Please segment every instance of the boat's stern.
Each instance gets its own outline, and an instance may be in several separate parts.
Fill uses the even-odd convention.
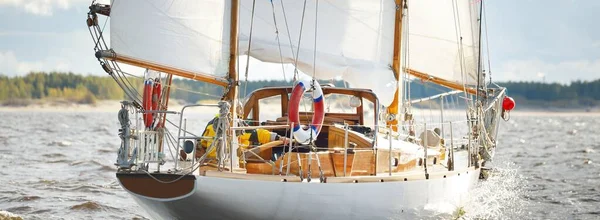
[[[174,174],[156,173],[152,174],[146,173],[117,173],[116,176],[123,188],[133,195],[143,197],[150,199],[163,200],[173,200],[182,198],[193,194],[196,182],[196,177],[193,175],[182,175]]]

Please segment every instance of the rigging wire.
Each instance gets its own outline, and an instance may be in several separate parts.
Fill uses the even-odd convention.
[[[303,31],[303,27],[306,9],[306,5],[307,1],[305,0],[303,6],[300,29],[299,33],[298,46],[296,53],[294,64],[294,71],[295,75],[294,76],[294,80],[298,80],[297,67],[298,57],[301,43],[301,39]],[[302,100],[306,100],[306,96],[303,96],[300,100],[301,103],[303,103],[304,112],[305,114],[304,115],[308,117],[308,110],[306,105],[308,104]],[[299,123],[303,122],[300,118]]]
[[[406,31],[404,31],[404,35],[406,35],[402,38],[406,41],[404,49],[405,51],[404,61],[404,65],[406,66],[406,69],[410,69],[410,58],[409,54],[410,50],[409,41],[410,36],[409,32],[410,28],[410,17],[409,15],[410,11],[408,6],[405,2],[404,7],[406,10],[406,14],[402,13],[404,14],[402,15],[407,17],[403,18],[403,23],[405,19],[406,21],[406,26],[405,24]],[[404,79],[405,78],[406,78],[405,82],[402,82],[407,84],[407,86],[405,86],[406,92],[405,99],[408,101],[406,102],[408,106],[403,106],[407,109],[412,107],[411,102],[410,104],[411,98],[411,87],[410,74],[402,74]],[[400,72],[401,74],[402,72],[402,68],[401,68]],[[400,9],[403,10],[405,9]]]
[[[295,55],[292,41],[291,36],[289,29],[288,20],[287,22],[287,17],[284,5],[284,1],[281,1],[281,6],[284,18],[284,20],[287,32],[288,39],[292,55],[293,60],[297,60]],[[297,68],[294,68],[294,81],[296,81],[298,77],[298,72]],[[300,42],[298,42],[298,47],[300,44]],[[306,0],[304,4],[306,5]],[[296,66],[295,63],[294,66]],[[303,20],[302,21],[303,23]]]
[[[167,88],[171,88],[173,90],[178,90],[205,96],[217,98],[221,98],[221,96],[216,95],[208,93],[200,92],[182,88],[177,86],[171,85],[167,85],[166,83],[162,83],[163,87],[163,90]],[[140,79],[144,79],[144,77],[135,75],[133,74],[122,71],[120,72],[124,75],[128,75],[130,77]],[[112,68],[111,67],[112,70],[119,71],[119,70]]]
[[[105,21],[101,30],[100,31],[99,39],[104,37],[102,36],[104,35],[102,35],[108,21],[108,17],[106,20],[105,18]],[[98,47],[98,45],[99,41],[97,41],[95,46],[94,49],[97,49]],[[114,0],[112,2],[111,0],[111,5],[112,5]],[[106,45],[105,43],[105,47],[108,48]],[[93,1],[92,4],[94,3]]]
[[[109,74],[121,88],[134,102],[141,103],[140,99],[141,95],[135,91],[135,93],[131,91],[130,86],[126,85],[120,74],[118,70],[115,72],[111,72],[114,74]],[[102,35],[102,30],[96,25],[92,26],[94,27],[89,28],[90,33],[95,42],[96,42],[94,50],[97,51],[100,49],[107,49],[108,47]],[[103,61],[100,61],[101,65],[113,66],[117,66],[114,61],[110,61],[107,63]],[[110,69],[115,69],[114,67]],[[104,45],[104,47],[101,46]]]
[[[485,15],[484,21],[485,29],[486,50],[487,56],[488,65],[488,69],[489,79],[490,83],[492,83],[492,74],[490,57],[489,52],[488,30],[487,21],[487,14],[485,10],[485,7],[484,2],[486,2],[482,0],[481,2],[484,15]]]
[[[476,93],[475,98],[476,102],[474,103],[479,103],[479,95],[478,95],[481,84],[482,63],[481,60],[481,37],[482,33],[481,28],[481,22],[483,10],[482,9],[483,4],[479,4],[479,15],[477,16],[478,20],[478,28],[479,32],[478,39],[478,45],[477,70],[476,75],[477,73]],[[485,81],[485,77],[483,80]],[[485,86],[485,84],[482,85]]]
[[[456,0],[453,0],[453,7],[452,9],[453,11],[455,28],[457,41],[457,45],[459,54],[460,63],[461,77],[463,81],[462,83],[463,85],[463,90],[466,96],[469,96],[469,93],[467,93],[466,88],[466,79],[467,79],[464,72],[464,56],[462,48],[462,37],[460,23],[460,18],[458,14],[458,6]],[[469,104],[466,100],[468,106],[470,106],[470,102]]]
[[[252,40],[253,30],[253,26],[255,14],[254,15],[255,10],[255,6],[256,0],[253,0],[251,15],[251,20],[249,36],[248,45],[247,55],[245,73],[245,80],[244,93],[244,97],[246,97],[247,93],[248,78],[249,66],[250,53]]]
[[[115,68],[112,69],[117,70],[116,74],[119,80],[113,75],[111,75],[112,77],[126,93],[132,100],[137,102],[141,103],[140,97],[141,97],[137,90],[132,90],[133,86],[126,77],[122,76],[119,73],[120,68],[115,61],[110,61],[109,64],[105,64],[110,66],[110,65],[118,67],[118,70]],[[94,50],[98,52],[98,49],[108,49],[106,42],[103,37],[103,33],[109,18],[106,18],[102,29],[100,29],[98,25],[93,25],[93,32],[92,37],[97,39],[95,45]],[[92,33],[91,28],[90,29],[90,33]],[[127,80],[123,80],[124,77]],[[121,83],[118,83],[120,79]],[[126,83],[129,84],[130,85],[126,85]]]
[[[278,28],[276,20],[275,7],[273,1],[270,1],[272,8],[272,15],[275,28],[276,37],[278,45],[278,47],[280,58],[280,62],[282,69],[282,73],[284,80],[285,81],[287,82],[285,71],[285,66],[283,62],[283,58],[280,40],[280,37]],[[283,2],[280,3],[283,4]]]
[[[298,71],[297,65],[298,61],[299,52],[301,43],[303,28],[304,21],[306,9],[306,6],[307,0],[304,0],[304,4],[302,13],[300,29],[299,34],[298,44],[294,63],[294,67],[295,79],[297,79]]]
[[[317,49],[318,23],[318,10],[319,0],[316,0],[315,11],[315,30],[314,39],[313,58],[313,81],[316,76],[316,63]]]

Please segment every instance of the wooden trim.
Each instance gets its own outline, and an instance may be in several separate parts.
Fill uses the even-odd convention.
[[[113,52],[109,52],[110,56],[106,53],[97,53],[97,57],[106,59],[139,67],[151,69],[156,71],[163,72],[194,80],[202,81],[221,86],[228,86],[229,82],[225,79],[212,76],[205,74],[192,72],[176,68],[166,66],[159,64],[149,62],[127,56],[118,54]],[[104,52],[103,50],[98,52]]]
[[[166,89],[166,94],[163,94],[163,98],[164,96],[165,103],[161,105],[159,110],[166,110],[168,109],[168,105],[170,93],[172,82],[172,78],[173,74],[168,74],[168,80],[167,78],[168,83],[168,87]],[[162,113],[162,119],[161,124],[164,128],[165,124],[166,118],[166,113]],[[161,140],[159,147],[159,152],[163,152],[163,146],[162,137]]]
[[[405,69],[407,73],[419,78],[422,80],[432,82],[436,84],[441,85],[445,87],[461,91],[466,90],[466,92],[470,94],[477,95],[477,93],[475,89],[470,87],[466,87],[460,84],[443,79],[432,76],[428,74],[411,69]]]
[[[364,114],[365,116],[363,104],[363,99],[361,96],[360,101],[361,101],[361,105],[356,108],[356,114],[358,114],[359,120],[358,119],[358,124],[363,125],[364,125],[365,121],[364,120]]]
[[[292,87],[269,87],[267,88],[258,89],[250,93],[244,107],[244,118],[248,118],[250,111],[253,111],[253,120],[259,120],[259,106],[258,101],[267,98],[279,95],[281,94],[282,116],[286,117],[288,111],[287,107],[289,100],[287,96],[292,91]],[[360,97],[363,105],[364,105],[364,100],[368,100],[374,104],[375,112],[379,109],[377,105],[377,97],[371,90],[365,89],[334,88],[332,87],[324,87],[323,90],[324,95],[331,94],[338,94],[355,96]],[[352,114],[353,116],[352,120],[359,121],[364,124],[364,119],[358,114],[364,114],[364,112],[360,112],[360,108],[356,108],[356,113]],[[326,113],[326,116],[330,116],[337,113]],[[345,117],[341,115],[335,115],[339,116]],[[375,114],[374,118],[376,118]]]
[[[163,199],[174,198],[186,195],[194,191],[196,177],[193,175],[185,175],[185,176],[174,174],[155,173],[151,175],[162,182],[157,181],[145,173],[117,173],[116,175],[122,186],[127,190],[133,193],[144,196],[154,198],[159,198]],[[171,183],[162,183],[165,182],[170,182],[172,181],[176,181]]]

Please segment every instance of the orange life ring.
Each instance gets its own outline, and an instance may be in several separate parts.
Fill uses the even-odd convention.
[[[152,113],[148,113],[145,111],[151,111],[152,109],[152,105],[153,81],[149,79],[145,81],[144,86],[143,98],[142,103],[143,101],[142,106],[144,110],[143,117],[144,122],[146,127],[149,128],[151,127],[153,121],[153,117]]]
[[[293,124],[293,134],[296,141],[300,143],[306,143],[310,141],[314,141],[320,132],[324,119],[325,114],[324,111],[324,99],[323,92],[319,84],[316,80],[309,81],[304,79],[298,81],[293,88],[289,103],[289,110],[288,115],[290,120]],[[305,92],[312,88],[312,92],[314,112],[311,124],[309,129],[302,128],[299,118],[299,106]]]

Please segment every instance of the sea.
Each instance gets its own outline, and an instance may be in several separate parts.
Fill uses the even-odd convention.
[[[104,112],[0,111],[0,220],[7,219],[148,219],[149,217],[117,183],[115,175],[116,152],[120,143],[118,136],[119,123],[116,112]],[[479,182],[472,191],[467,201],[451,213],[434,219],[600,219],[600,114],[580,113],[524,113],[512,115],[509,121],[500,123],[499,142],[493,162],[487,166],[494,168],[488,180]],[[214,115],[200,115],[209,119]]]

